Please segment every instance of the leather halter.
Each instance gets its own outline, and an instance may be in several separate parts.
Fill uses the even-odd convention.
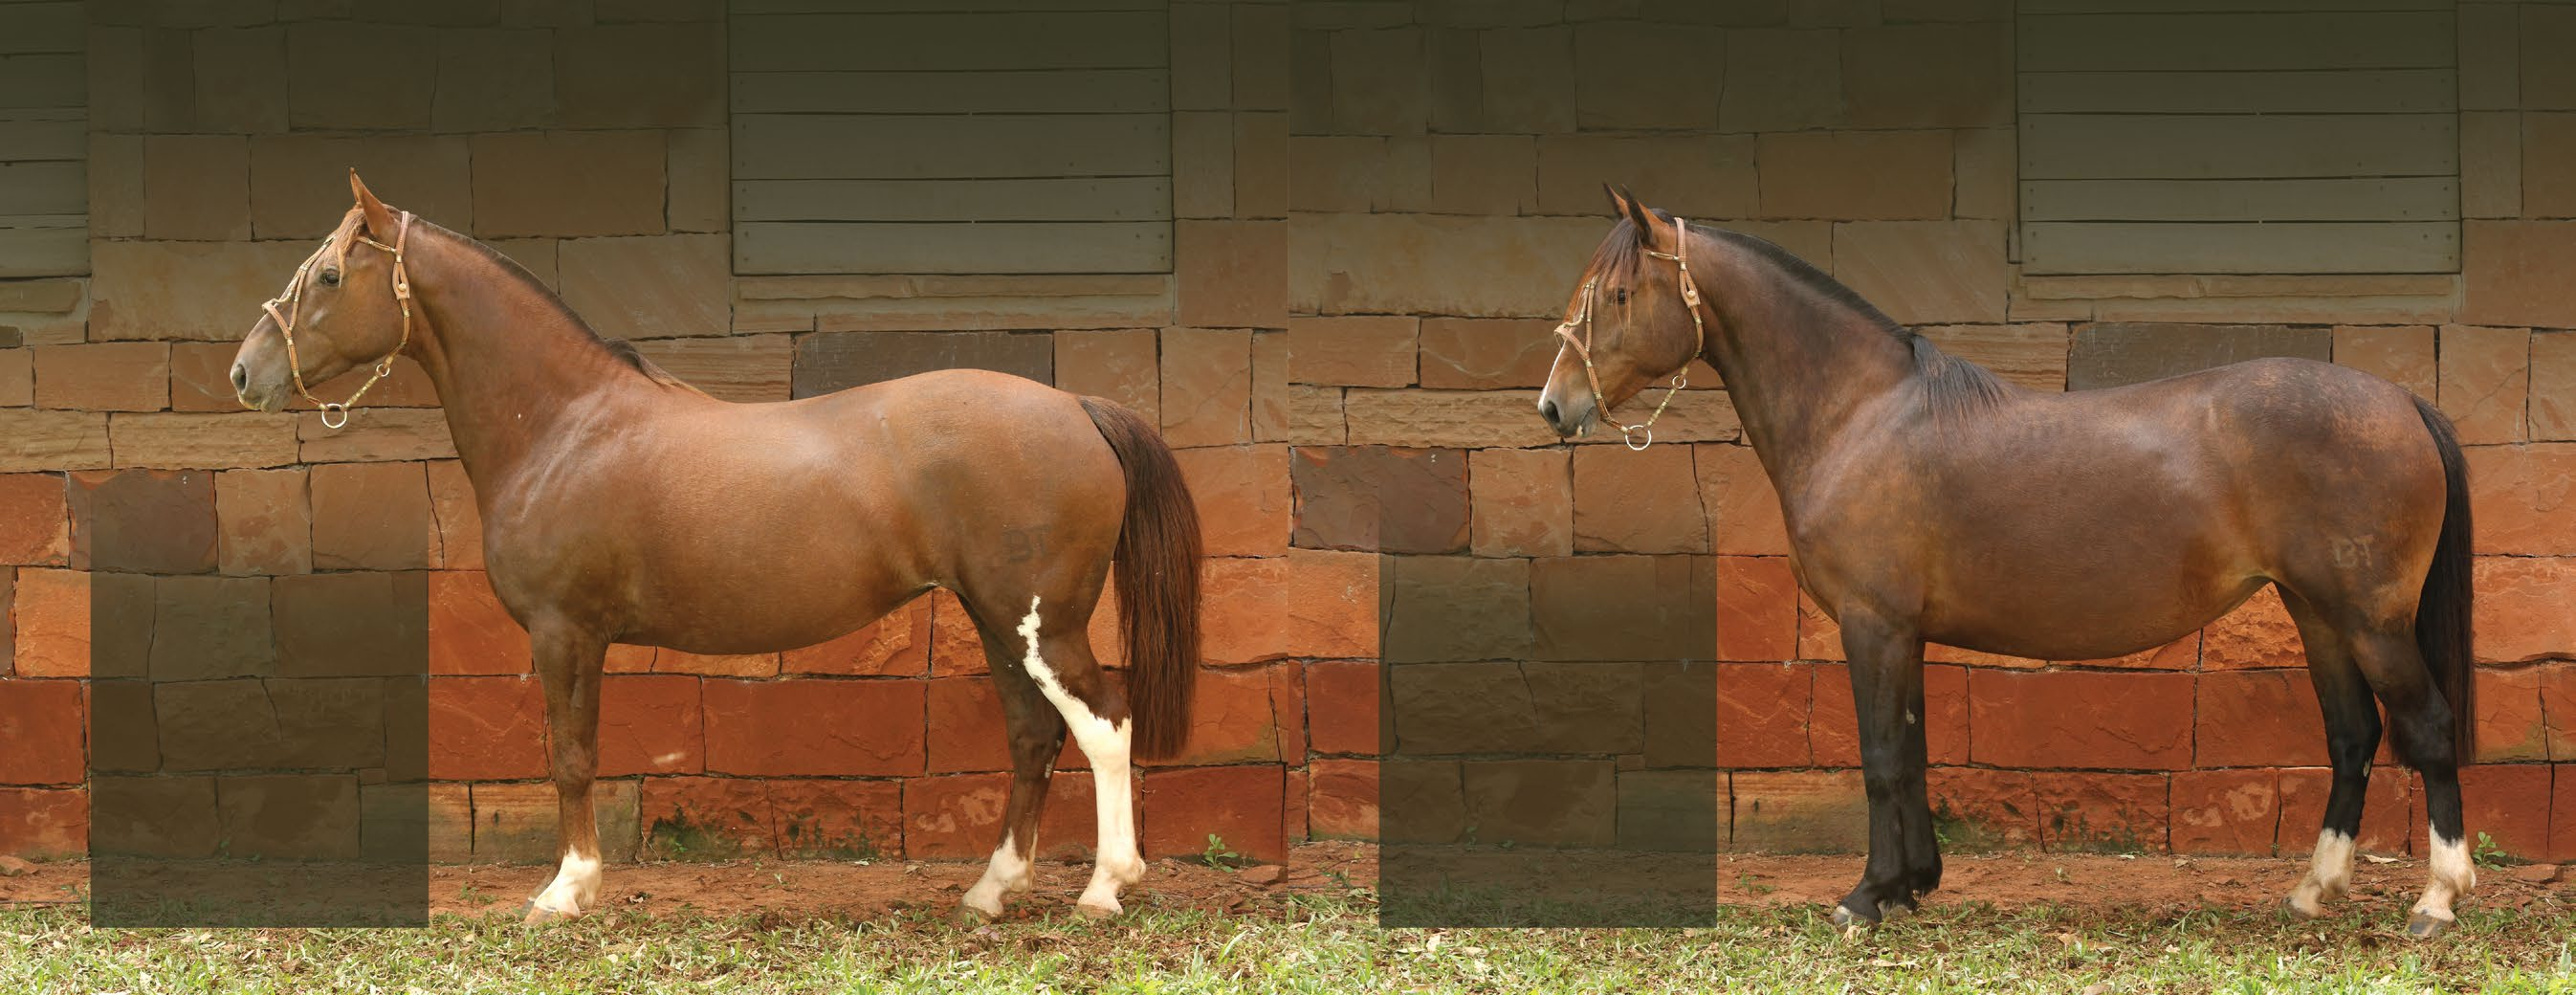
[[[345,260],[345,250],[337,232],[298,266],[284,294],[261,305],[280,330],[287,351],[293,383],[300,394],[319,406],[324,426],[335,430],[346,425],[353,405],[380,379],[390,374],[393,360],[407,347],[412,325],[411,290],[408,280],[404,251],[412,212],[402,212],[394,244],[388,245],[353,231],[349,239],[386,252],[392,257],[391,288],[402,314],[401,336],[395,348],[374,364],[370,377],[344,402],[324,402],[310,393],[304,378],[294,337],[295,320],[300,316],[301,297],[310,271],[328,253],[333,253],[335,266]]]
[[[1565,340],[1583,362],[1587,379],[1596,402],[1596,409],[1606,421],[1611,407],[1601,387],[1591,353],[1591,314],[1596,280],[1586,280],[1581,291],[1581,305],[1575,316],[1557,327],[1554,332]],[[1695,340],[1691,358],[1698,358],[1705,346],[1704,324],[1700,313],[1701,297],[1687,263],[1687,220],[1675,218],[1676,252],[1667,254],[1650,249],[1643,250],[1648,256],[1676,261],[1680,289],[1694,326]],[[1674,375],[1666,394],[1644,422],[1633,424],[1611,423],[1620,429],[1624,443],[1633,451],[1640,451],[1652,444],[1652,427],[1678,392],[1687,387],[1688,359]],[[1584,327],[1585,333],[1581,339],[1573,333],[1576,326]],[[1643,442],[1636,437],[1642,433]]]

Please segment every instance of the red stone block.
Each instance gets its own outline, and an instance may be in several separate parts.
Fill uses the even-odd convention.
[[[904,776],[924,771],[924,682],[810,679],[763,681],[707,679],[702,689],[706,715],[707,768],[710,772],[753,775]]]
[[[1010,771],[1014,766],[1005,719],[997,690],[990,677],[948,677],[929,680],[925,686],[927,718],[926,747],[928,771],[934,774],[985,771]]]
[[[1733,850],[1778,853],[1853,853],[1865,851],[1868,843],[1867,799],[1863,776],[1859,771],[1770,770],[1736,772],[1725,780],[1733,812],[1727,845]]]
[[[876,621],[846,635],[815,645],[781,653],[782,671],[788,674],[811,674],[918,677],[928,672],[932,626],[932,601],[927,598],[916,598]]]
[[[69,563],[71,540],[64,476],[57,473],[0,473],[0,565],[62,566]]]
[[[973,618],[955,594],[945,589],[934,589],[929,596],[933,620],[930,649],[931,674],[941,676],[989,673],[989,662]]]
[[[2239,607],[2205,627],[2201,654],[2202,670],[2305,667],[2307,661],[2297,630],[2275,588],[2266,585]]]
[[[1976,763],[2011,767],[2121,769],[2181,769],[2191,766],[2194,675],[2178,673],[2127,673],[2079,671],[2031,672],[1975,669],[1969,679],[1971,758]]]
[[[2389,854],[2402,854],[2422,848],[2412,841],[2420,838],[2420,818],[2409,814],[2415,806],[2416,777],[2401,768],[2380,765],[2372,770],[2365,793],[2362,822],[2356,844],[2361,851]],[[2285,768],[2277,774],[2281,808],[2275,843],[2281,855],[2309,855],[2320,832],[2333,778],[2329,768]]]
[[[1859,734],[1847,664],[1815,664],[1814,706],[1808,721],[1814,765],[1827,767],[1855,767],[1861,765]],[[1935,764],[1966,764],[1969,759],[1967,667],[1949,664],[1927,664],[1924,671],[1925,703],[1924,714],[1929,761]]]
[[[2477,658],[2484,662],[2518,662],[2576,654],[2576,613],[2566,609],[2576,602],[2576,557],[2478,557],[2475,562],[2474,632]]]
[[[2194,765],[2204,768],[2271,766],[2315,766],[2329,763],[2322,713],[2307,670],[2260,670],[2204,674],[2196,684]]]
[[[0,855],[34,859],[78,857],[88,852],[90,803],[86,791],[78,788],[0,788]]]
[[[76,681],[0,679],[0,745],[0,784],[24,785],[79,784],[86,778],[84,687]]]
[[[2201,632],[2196,631],[2165,645],[2115,658],[2081,661],[2064,661],[2062,665],[2091,668],[2188,671],[2200,666],[2203,639]],[[2036,665],[2029,661],[2016,661],[2020,664]]]
[[[1951,839],[1979,848],[2000,846],[2019,847],[2037,842],[2039,830],[2032,775],[2025,771],[1967,767],[1932,767],[1927,774],[1928,796],[1937,821],[1944,823]]]
[[[2547,737],[2550,759],[2560,761],[2576,761],[2576,662],[2557,661],[2538,664],[2533,668],[2537,676],[2544,715],[2547,721]]]
[[[1375,755],[1380,752],[1381,696],[1379,663],[1366,660],[1314,661],[1306,664],[1305,685],[1307,736],[1315,753]]]
[[[70,566],[78,569],[166,574],[211,572],[218,566],[218,525],[214,473],[202,470],[127,470],[74,472],[67,476],[66,503],[72,523],[72,552]]]
[[[314,466],[309,474],[313,564],[318,569],[408,570],[428,567],[434,526],[425,470],[421,463],[395,462],[391,463],[339,463]]]
[[[1471,548],[1479,556],[1565,556],[1572,552],[1572,490],[1569,454],[1564,448],[1540,450],[1482,449],[1470,452]]]
[[[1845,657],[1838,623],[1823,611],[1822,607],[1801,590],[1797,597],[1798,617],[1797,658],[1803,660],[1842,661]]]
[[[999,773],[980,773],[910,778],[902,782],[905,823],[904,854],[909,859],[978,859],[989,856],[998,842],[1006,810],[1011,775]]]
[[[1160,407],[1163,431],[1167,443],[1175,447],[1219,446],[1250,442],[1251,332],[1242,330],[1197,328],[1174,328],[1163,331],[1161,362],[1162,394]]]
[[[1303,668],[1295,664],[1283,664],[1270,669],[1269,685],[1278,756],[1293,767],[1303,763],[1309,752],[1307,732],[1307,707]]]
[[[1116,330],[1068,330],[1055,333],[1054,386],[1070,392],[1104,397],[1119,402],[1159,424],[1158,333],[1151,329],[1124,329]]]
[[[1207,556],[1277,556],[1286,553],[1292,528],[1288,447],[1281,444],[1183,449],[1174,453],[1195,502]]]
[[[16,571],[13,595],[15,657],[14,672],[21,677],[88,677],[90,670],[91,581],[88,572],[30,568]]]
[[[1374,759],[1317,759],[1309,765],[1306,807],[1309,837],[1376,840],[1379,830],[1379,763]]]
[[[428,574],[428,610],[429,666],[431,674],[523,674],[531,671],[531,648],[528,633],[508,613],[490,587],[487,575],[480,571],[434,571]]]
[[[759,678],[777,676],[781,669],[781,653],[726,654],[699,654],[662,647],[656,648],[651,669],[654,673],[683,674],[713,677]]]
[[[2054,771],[2036,771],[2031,774],[2043,846],[2052,851],[2096,850],[2164,852],[2168,849],[2169,800],[2167,775]]]
[[[766,785],[757,779],[692,776],[643,778],[640,796],[640,811],[645,853],[656,858],[722,859],[748,853],[767,853],[776,849]]]
[[[2552,853],[2551,816],[2552,768],[2545,764],[2480,764],[2461,768],[2460,775],[2464,821],[2469,840],[2474,843],[2481,832],[2488,834],[2505,853],[2527,859],[2545,859]]]
[[[2570,479],[2576,479],[2576,445],[2534,445],[2474,446],[2467,450],[2475,551],[2481,554],[2562,555],[2576,553],[2576,530],[2569,526]]]
[[[654,647],[612,643],[604,653],[604,670],[608,673],[648,673],[652,671],[656,652]]]
[[[1274,764],[1238,766],[1167,768],[1147,771],[1143,779],[1143,819],[1140,829],[1140,845],[1147,858],[1201,855],[1207,850],[1210,834],[1219,837],[1227,849],[1259,861],[1284,860],[1287,850],[1281,834],[1285,787],[1284,768]]]
[[[1578,446],[1573,456],[1574,504],[1574,548],[1578,551],[1651,553],[1703,553],[1709,550],[1710,521],[1703,508],[1693,465],[1693,446],[1651,447],[1641,452],[1605,446]]]
[[[436,460],[425,464],[437,537],[438,566],[448,569],[482,569],[484,565],[479,507],[470,480],[457,460]]]
[[[1464,450],[1363,445],[1297,447],[1288,461],[1294,494],[1294,530],[1290,543],[1299,548],[1435,554],[1467,551],[1471,536],[1470,462]]]
[[[2231,770],[2179,771],[2171,776],[2170,793],[2171,810],[2170,839],[2174,853],[2272,854],[2281,806],[2277,771],[2268,767]]]
[[[1366,658],[1378,654],[1379,557],[1373,553],[1293,549],[1284,557],[1251,559],[1217,558],[1208,561],[1203,575],[1202,652],[1206,662],[1225,664],[1260,662],[1284,658]]]
[[[548,776],[547,731],[542,685],[533,676],[454,676],[431,678],[428,688],[429,777],[438,780],[511,780]]]
[[[1798,658],[1798,588],[1786,557],[1721,556],[1716,558],[1716,659],[1724,661],[1773,662]]]
[[[1282,721],[1294,718],[1278,714],[1273,686],[1275,676],[1291,672],[1294,663],[1239,669],[1199,669],[1188,735],[1178,755],[1154,763],[1158,766],[1205,765],[1279,761],[1283,759],[1279,732]]]
[[[1693,462],[1712,551],[1720,554],[1786,556],[1790,551],[1781,509],[1775,490],[1755,453],[1749,446],[1723,443],[1704,443],[1694,446]]]
[[[771,830],[778,850],[783,855],[835,859],[871,859],[901,855],[904,850],[903,784],[892,780],[802,779],[771,779],[765,784]]]
[[[2541,859],[2564,861],[2576,860],[2576,765],[2561,764],[2554,767],[2551,824],[2552,834],[2548,852],[2541,855]],[[0,805],[0,811],[5,811],[5,805]]]
[[[681,675],[611,675],[602,680],[599,743],[599,776],[614,777],[636,774],[690,774],[704,770],[703,712],[698,678]]]
[[[1810,765],[1809,723],[1830,723],[1835,720],[1829,715],[1812,715],[1811,702],[1815,681],[1814,666],[1791,664],[1717,664],[1715,678],[1717,694],[1716,744],[1718,765],[1730,768],[1801,767]],[[1844,714],[1841,727],[1848,732],[1851,716]]]
[[[2487,667],[2474,670],[2474,695],[2476,731],[2476,763],[2497,763],[2524,761],[2545,761],[2551,759],[2542,697],[2543,673],[2538,666],[2509,669]]]

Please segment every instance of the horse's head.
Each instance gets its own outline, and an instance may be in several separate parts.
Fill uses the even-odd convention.
[[[400,256],[410,215],[389,209],[366,188],[353,170],[350,178],[355,204],[323,245],[298,266],[281,294],[263,306],[263,314],[243,341],[231,369],[231,380],[242,405],[268,411],[287,402],[289,388],[310,398],[310,388],[361,365],[375,364],[379,376],[412,338],[408,278]],[[324,404],[326,421],[335,411],[345,419],[347,401]]]
[[[1669,215],[1648,209],[1624,190],[1605,186],[1619,219],[1599,246],[1567,305],[1557,334],[1563,340],[1538,403],[1540,415],[1563,436],[1582,434],[1652,382],[1680,371],[1697,355],[1704,335],[1695,312],[1696,287],[1683,276],[1688,259],[1682,245],[1683,230]]]

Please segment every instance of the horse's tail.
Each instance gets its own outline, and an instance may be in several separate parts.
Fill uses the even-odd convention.
[[[2421,419],[2435,441],[2445,477],[2446,507],[2436,548],[2420,598],[2415,623],[2415,636],[2423,660],[2453,712],[2457,762],[2467,764],[2475,757],[2474,660],[2472,642],[2472,524],[2466,464],[2450,420],[2421,397],[2414,399]]]
[[[1186,738],[1199,654],[1199,601],[1202,537],[1192,497],[1172,453],[1155,428],[1130,409],[1098,397],[1083,397],[1080,402],[1123,466],[1127,494],[1121,532],[1115,550],[1117,598],[1128,673],[1128,699],[1134,721],[1132,749],[1140,760],[1176,755]]]

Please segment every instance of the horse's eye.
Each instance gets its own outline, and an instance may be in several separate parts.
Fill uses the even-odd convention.
[[[1619,288],[1615,293],[1615,299],[1616,303],[1623,306],[1627,304],[1628,300],[1628,291],[1624,288]]]
[[[324,269],[320,275],[320,281],[327,286],[337,286],[340,282],[340,272],[336,269]]]

